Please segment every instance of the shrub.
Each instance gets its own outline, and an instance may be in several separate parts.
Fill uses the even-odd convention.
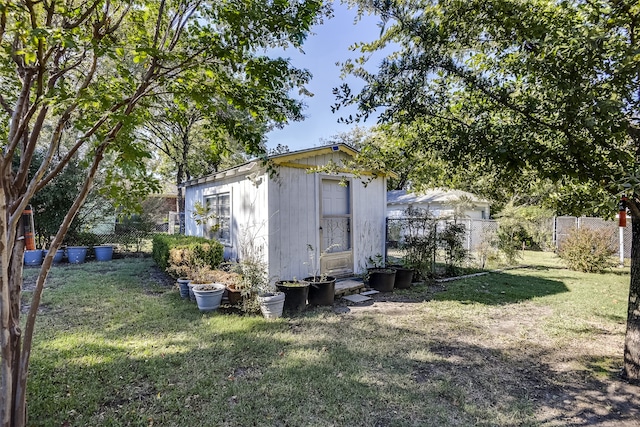
[[[180,272],[195,265],[206,265],[214,269],[218,267],[223,259],[223,245],[216,241],[194,236],[172,235],[155,235],[153,239],[153,245],[152,254],[155,261],[159,267],[173,275],[182,276]]]
[[[424,280],[433,273],[433,268],[435,253],[437,245],[437,232],[436,221],[428,210],[419,208],[409,207],[404,212],[406,220],[401,231],[401,241],[400,248],[405,250],[406,254],[403,263],[409,268],[415,269]]]
[[[445,252],[445,256],[447,273],[451,275],[455,275],[456,266],[463,262],[468,256],[467,250],[464,247],[463,241],[465,234],[465,228],[464,224],[451,223],[447,223],[442,231],[440,231],[438,235],[438,242],[441,248],[443,248]]]
[[[87,246],[91,247],[101,245],[101,237],[94,233],[88,232],[77,232],[75,230],[66,234],[64,241],[65,244],[71,246]]]
[[[500,222],[495,236],[497,248],[504,257],[507,264],[510,265],[515,265],[521,256],[520,251],[522,243],[521,237],[522,237],[518,230],[508,226],[504,222]]]
[[[567,238],[562,244],[559,255],[571,270],[586,272],[599,272],[615,265],[611,257],[617,252],[613,248],[614,235],[611,231],[603,230],[592,230],[587,228],[573,229]]]

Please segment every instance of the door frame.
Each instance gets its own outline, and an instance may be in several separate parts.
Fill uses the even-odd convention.
[[[318,245],[317,256],[319,256],[320,274],[326,274],[339,277],[351,276],[354,272],[354,249],[353,245],[354,239],[353,195],[353,181],[351,177],[339,177],[328,175],[320,175],[318,181],[318,209],[317,213],[318,223],[317,231]],[[344,180],[348,183],[349,198],[348,207],[349,212],[347,216],[349,223],[349,250],[345,251],[326,253],[322,251],[323,237],[322,221],[325,217],[323,214],[323,182],[328,181],[333,181],[338,183]],[[344,260],[344,268],[337,270],[327,270],[327,264],[331,264],[339,261]],[[326,218],[337,217],[346,217],[341,215],[339,216],[329,216]]]

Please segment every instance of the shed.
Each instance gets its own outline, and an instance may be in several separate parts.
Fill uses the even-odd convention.
[[[399,218],[404,216],[404,212],[409,206],[428,210],[435,218],[449,217],[453,216],[456,204],[463,207],[463,212],[462,217],[470,219],[488,219],[490,215],[490,203],[469,192],[437,188],[418,194],[403,190],[398,190],[388,191],[387,198],[388,216],[391,218]]]
[[[363,272],[368,265],[368,259],[384,253],[385,244],[386,192],[386,177],[382,174],[365,173],[366,177],[360,179],[344,167],[346,161],[352,160],[358,152],[343,143],[281,154],[270,157],[271,168],[263,161],[257,160],[189,182],[185,184],[185,210],[186,234],[216,238],[225,246],[225,259],[240,260],[245,250],[252,250],[260,255],[268,267],[268,273],[271,280],[301,279],[315,273],[318,268],[322,274],[343,277]],[[193,215],[197,202],[209,208],[216,217],[209,225],[218,224],[218,231],[208,231],[210,227],[198,224]],[[333,172],[329,173],[314,170],[328,164]]]

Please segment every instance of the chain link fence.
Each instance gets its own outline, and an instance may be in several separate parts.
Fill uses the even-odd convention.
[[[416,225],[416,218],[396,218],[387,218],[386,247],[385,259],[391,262],[403,259],[408,255],[408,246],[417,241],[433,240],[431,244],[426,244],[423,250],[431,252],[433,271],[436,264],[444,264],[448,262],[446,251],[439,242],[439,237],[454,221],[450,220],[422,219]],[[461,247],[469,253],[466,263],[481,263],[477,254],[484,251],[490,246],[494,245],[495,235],[498,230],[498,223],[494,220],[470,219],[459,219],[454,223],[463,228],[463,232],[458,235]]]
[[[622,238],[620,238],[620,228],[616,221],[590,217],[573,217],[564,216],[546,219],[541,223],[539,228],[545,234],[552,237],[551,246],[543,245],[543,250],[559,250],[571,231],[580,228],[610,231],[612,248],[618,252],[622,251],[624,258],[630,258],[631,252],[631,240],[632,236],[631,221],[627,221],[627,226],[622,229]],[[499,228],[499,222],[495,220],[465,219],[458,219],[456,223],[464,225],[464,234],[460,236],[462,245],[469,253],[471,261],[480,258],[479,253],[485,251],[489,247],[496,249],[495,238]],[[406,253],[406,238],[411,218],[387,218],[386,259],[402,259]],[[446,224],[452,222],[451,220],[431,220],[436,231],[444,229]],[[441,252],[435,251],[434,262],[442,262]],[[420,232],[424,234],[428,232],[426,228]],[[528,247],[532,242],[525,242]]]
[[[561,249],[564,242],[567,238],[572,230],[583,228],[594,230],[604,230],[609,232],[611,236],[611,247],[619,253],[622,248],[623,258],[630,258],[631,254],[631,250],[632,230],[631,221],[627,221],[627,226],[623,228],[621,234],[617,221],[613,220],[604,220],[600,218],[588,217],[574,217],[564,216],[555,218],[554,227],[554,244],[557,250]],[[622,240],[619,238],[622,233]]]

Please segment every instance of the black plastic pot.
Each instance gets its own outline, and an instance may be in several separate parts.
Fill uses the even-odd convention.
[[[309,291],[309,283],[305,282],[279,281],[276,284],[277,289],[285,294],[285,299],[283,311],[288,314],[296,314],[305,310],[306,308]]]
[[[394,287],[398,289],[406,289],[410,288],[413,278],[414,273],[412,269],[405,268],[400,266],[392,266],[391,268],[395,270],[396,272],[395,278]]]
[[[320,277],[312,277],[304,278],[304,281],[309,283],[309,288],[308,299],[309,305],[315,306],[316,305],[333,305],[335,294],[335,277],[329,276],[325,277],[322,281]]]
[[[369,287],[370,287],[381,292],[392,292],[394,288],[395,281],[396,271],[392,269],[368,269],[369,279]]]

